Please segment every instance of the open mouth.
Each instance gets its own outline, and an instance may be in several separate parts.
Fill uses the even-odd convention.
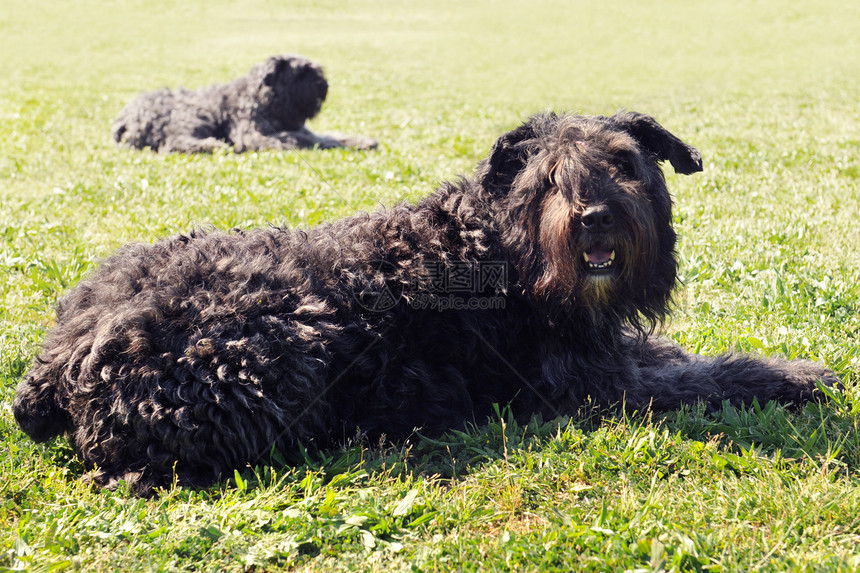
[[[600,272],[609,270],[613,267],[616,256],[614,249],[609,250],[603,247],[596,247],[583,253],[583,255],[586,266],[590,271]]]

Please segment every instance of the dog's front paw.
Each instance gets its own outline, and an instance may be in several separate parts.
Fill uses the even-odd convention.
[[[789,362],[791,366],[788,372],[787,379],[788,384],[798,392],[801,401],[820,400],[825,397],[819,388],[819,384],[841,390],[844,388],[841,378],[832,371],[816,363],[800,360]]]

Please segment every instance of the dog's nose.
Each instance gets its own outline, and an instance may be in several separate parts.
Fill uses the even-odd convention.
[[[611,230],[615,223],[615,218],[610,208],[604,204],[599,206],[591,207],[585,210],[582,215],[581,223],[584,228],[590,231],[598,232]]]

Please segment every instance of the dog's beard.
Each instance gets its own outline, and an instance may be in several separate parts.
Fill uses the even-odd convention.
[[[618,323],[619,319],[617,315],[617,302],[619,279],[614,273],[586,273],[581,276],[579,284],[579,291],[576,296],[576,306],[588,319],[593,327],[599,330]]]
[[[604,273],[599,274],[595,273],[586,273],[582,276],[580,284],[581,288],[579,299],[582,304],[592,309],[606,308],[612,304],[615,297],[617,280],[614,274]]]

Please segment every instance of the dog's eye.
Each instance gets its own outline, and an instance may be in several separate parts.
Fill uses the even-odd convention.
[[[613,163],[613,167],[615,168],[616,172],[627,178],[635,178],[636,174],[634,165],[630,158],[624,157],[618,157]]]

